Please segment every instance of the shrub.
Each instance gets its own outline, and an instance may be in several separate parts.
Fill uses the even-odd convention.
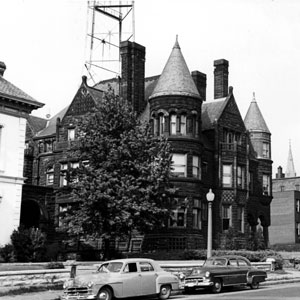
[[[0,261],[7,262],[14,262],[15,258],[14,257],[13,245],[9,244],[6,245],[0,248]]]
[[[38,229],[32,228],[26,229],[20,226],[18,230],[14,230],[11,236],[12,245],[13,247],[13,251],[16,261],[21,262],[26,262],[35,261],[33,262],[42,261],[45,257],[46,248],[45,245],[46,237],[44,233],[43,233]]]

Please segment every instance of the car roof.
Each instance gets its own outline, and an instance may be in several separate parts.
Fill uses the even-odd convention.
[[[221,258],[229,259],[233,258],[237,259],[238,258],[249,260],[245,257],[240,255],[224,255],[220,256],[215,256],[211,257],[212,259]]]
[[[123,259],[116,259],[107,261],[103,261],[102,263],[119,262],[126,263],[139,261],[140,262],[154,262],[154,260],[146,258],[127,258]]]

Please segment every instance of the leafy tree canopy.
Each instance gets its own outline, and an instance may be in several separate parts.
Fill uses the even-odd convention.
[[[84,116],[79,122],[77,127],[79,131],[79,146],[71,155],[82,162],[78,168],[73,171],[71,176],[73,192],[76,205],[63,217],[63,222],[69,234],[82,237],[119,237],[129,235],[134,228],[142,233],[165,226],[171,212],[170,207],[172,194],[176,191],[170,187],[169,179],[171,164],[171,159],[169,143],[163,138],[153,138],[149,124],[141,123],[131,105],[117,96],[110,90],[101,101],[96,111]]]

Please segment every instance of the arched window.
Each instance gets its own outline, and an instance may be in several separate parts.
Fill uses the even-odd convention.
[[[182,135],[186,135],[186,115],[181,115],[180,120],[180,132]]]
[[[53,165],[51,166],[49,166],[46,170],[46,185],[53,185],[54,181],[54,169]]]
[[[176,114],[171,114],[170,121],[170,134],[172,135],[176,135],[176,124],[177,118]]]
[[[163,135],[165,130],[165,118],[163,114],[160,114],[159,117],[159,131],[158,129],[159,135]]]

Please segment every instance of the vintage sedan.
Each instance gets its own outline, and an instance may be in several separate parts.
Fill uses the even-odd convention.
[[[229,286],[246,285],[250,286],[253,290],[259,288],[259,283],[265,281],[267,273],[252,266],[248,259],[241,256],[236,256],[232,255],[228,256],[212,257],[206,260],[203,266],[201,267],[194,268],[189,276],[184,279],[184,288],[185,292],[189,292],[199,288],[210,288],[215,293],[221,292],[223,287]]]
[[[124,259],[107,261],[101,264],[99,268],[94,272],[90,274],[82,274],[69,279],[64,285],[64,293],[61,297],[62,300],[81,299],[87,299],[110,300],[113,298],[122,298],[138,296],[156,295],[161,299],[168,299],[172,290],[179,290],[179,281],[178,277],[161,269],[156,261],[149,259],[136,259]]]

